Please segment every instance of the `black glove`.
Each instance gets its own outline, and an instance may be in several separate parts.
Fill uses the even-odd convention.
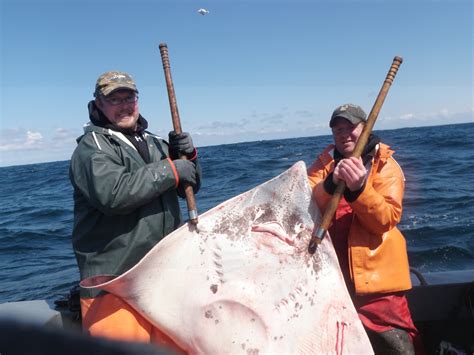
[[[193,154],[195,149],[190,134],[186,132],[181,132],[183,133],[177,135],[175,131],[170,131],[169,135],[170,155],[174,158],[178,158],[183,154],[189,157],[189,156]]]
[[[379,142],[381,141],[379,137],[373,134],[370,134],[368,140],[368,141],[361,154],[361,156],[363,160],[364,165],[365,165],[370,161],[372,160],[375,153],[374,149]]]
[[[185,184],[190,184],[194,188],[197,184],[196,172],[196,168],[195,164],[191,161],[182,159],[178,159],[173,161],[179,177],[179,185],[181,186]]]

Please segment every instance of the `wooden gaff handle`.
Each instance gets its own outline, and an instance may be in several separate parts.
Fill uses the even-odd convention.
[[[368,139],[390,87],[396,75],[400,65],[403,61],[402,57],[396,56],[393,61],[382,87],[370,112],[366,123],[353,151],[352,156],[359,158],[364,148],[367,143]],[[314,254],[318,245],[326,233],[330,225],[346,186],[344,181],[340,181],[337,186],[333,195],[328,205],[322,218],[321,225],[312,236],[308,249],[309,253]]]
[[[162,60],[166,83],[172,119],[173,126],[174,130],[177,134],[181,134],[182,130],[173,83],[171,75],[167,44],[162,42],[159,47]],[[188,184],[185,187],[185,192],[188,210],[189,218],[190,222],[194,224],[198,224],[198,215],[197,211],[195,198],[192,186]],[[186,155],[180,155],[180,159],[187,159]]]

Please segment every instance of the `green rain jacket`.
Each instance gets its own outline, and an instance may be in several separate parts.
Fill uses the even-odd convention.
[[[148,144],[151,163],[146,164],[136,149],[122,133],[90,124],[84,127],[85,132],[78,140],[78,144],[72,156],[70,164],[70,179],[74,188],[74,223],[72,241],[82,280],[89,277],[103,274],[120,275],[132,267],[165,236],[181,225],[181,215],[177,195],[176,185],[177,181],[168,157],[168,145],[164,140],[145,131],[143,135]],[[100,292],[81,289],[81,297],[96,297]]]

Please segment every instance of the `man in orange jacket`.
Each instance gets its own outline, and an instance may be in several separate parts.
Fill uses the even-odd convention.
[[[333,113],[330,121],[334,142],[321,153],[308,170],[308,177],[313,190],[313,197],[323,213],[339,181],[345,181],[346,189],[334,217],[329,234],[334,245],[345,281],[357,311],[370,339],[376,354],[411,354],[423,352],[418,332],[412,321],[405,294],[411,287],[409,267],[405,239],[396,226],[401,219],[404,188],[404,176],[402,170],[392,156],[393,152],[374,135],[370,136],[361,158],[351,157],[353,151],[367,119],[365,112],[358,105],[346,104],[337,108]]]

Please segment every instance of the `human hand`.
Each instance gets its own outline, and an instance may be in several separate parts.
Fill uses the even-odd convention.
[[[171,154],[174,158],[178,158],[179,156],[184,154],[188,156],[194,153],[195,148],[191,137],[189,133],[185,132],[178,134],[174,131],[169,131],[169,141]]]
[[[357,191],[361,189],[364,185],[366,178],[367,171],[363,163],[361,158],[349,157],[351,158],[342,159],[336,166],[333,173],[333,180],[334,184],[338,184],[341,180],[345,182],[347,188],[351,191]]]
[[[196,170],[196,165],[191,161],[182,159],[178,159],[173,161],[174,164],[179,177],[180,185],[189,184],[194,187],[197,185]]]

